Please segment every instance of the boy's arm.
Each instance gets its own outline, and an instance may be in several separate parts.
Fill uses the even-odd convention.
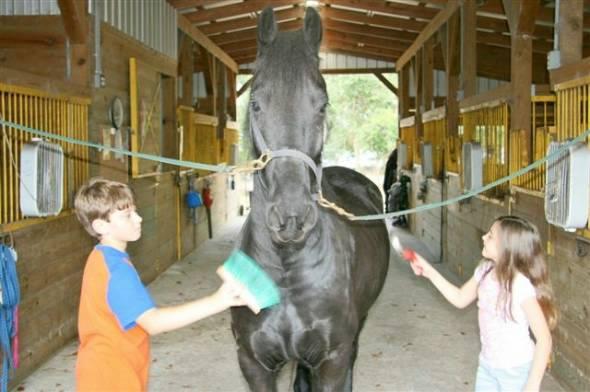
[[[531,368],[524,391],[539,391],[542,379],[550,356],[552,345],[552,339],[551,334],[542,310],[536,298],[532,297],[522,302],[522,307],[526,316],[533,334],[535,338],[536,342],[533,360]]]
[[[417,275],[421,275],[429,279],[444,297],[453,305],[458,308],[464,308],[473,302],[477,297],[477,281],[473,276],[460,288],[452,284],[447,280],[421,256],[416,253],[416,257],[410,264],[413,270]]]
[[[220,312],[232,306],[237,306],[244,305],[243,300],[239,297],[239,293],[235,289],[224,283],[214,294],[201,299],[174,306],[150,309],[137,318],[136,323],[142,327],[145,331],[152,335],[177,329]]]

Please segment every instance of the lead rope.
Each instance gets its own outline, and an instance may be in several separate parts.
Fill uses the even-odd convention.
[[[13,250],[1,243],[0,248],[0,278],[1,290],[0,327],[0,344],[2,351],[3,358],[2,363],[2,373],[0,381],[0,391],[6,392],[8,388],[8,383],[11,371],[16,368],[18,360],[18,353],[14,353],[14,349],[18,347],[17,327],[18,309],[18,305],[20,301],[20,289]]]

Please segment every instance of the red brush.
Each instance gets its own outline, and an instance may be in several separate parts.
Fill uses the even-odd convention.
[[[417,260],[417,254],[413,249],[409,248],[403,248],[398,238],[395,236],[392,242],[392,245],[395,251],[405,260],[410,263],[412,268],[417,275],[423,275],[423,270],[419,263],[415,263]]]
[[[411,262],[415,261],[416,259],[416,255],[414,251],[415,250],[409,249],[411,248],[407,248],[402,250],[402,256],[406,261]]]
[[[392,245],[395,251],[405,260],[409,262],[415,261],[416,257],[416,253],[410,248],[403,248],[400,241],[399,242],[399,238],[395,237],[394,238],[392,242]]]

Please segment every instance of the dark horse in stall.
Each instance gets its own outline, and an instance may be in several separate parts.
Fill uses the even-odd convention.
[[[390,243],[384,221],[351,221],[329,209],[319,206],[317,199],[322,196],[355,215],[377,214],[383,210],[380,190],[368,179],[355,171],[340,167],[321,168],[325,115],[328,98],[325,83],[319,70],[319,49],[322,33],[320,17],[315,10],[307,8],[303,29],[295,32],[278,32],[273,10],[267,7],[261,15],[258,26],[258,52],[250,97],[249,118],[255,156],[270,150],[273,157],[264,168],[255,174],[250,213],[236,245],[256,260],[272,277],[281,290],[281,303],[256,315],[246,308],[232,308],[232,328],[239,347],[238,354],[240,367],[252,391],[275,391],[278,371],[289,361],[297,361],[297,372],[293,388],[297,391],[352,391],[352,374],[358,348],[359,335],[369,310],[383,287],[388,267]]]

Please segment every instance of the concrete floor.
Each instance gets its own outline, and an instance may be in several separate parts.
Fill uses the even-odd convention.
[[[354,385],[356,391],[366,392],[379,391],[473,391],[479,348],[476,306],[471,306],[465,310],[454,309],[425,279],[416,277],[405,263],[394,255],[383,292],[371,312],[361,337],[359,356],[355,368]],[[211,391],[236,392],[249,390],[240,373],[235,354],[236,347],[230,332],[229,311],[220,314],[180,330],[153,337],[150,391]],[[220,283],[214,271],[230,252],[235,237],[243,221],[240,220],[229,226],[216,238],[207,242],[181,262],[175,264],[150,285],[150,290],[159,305],[169,305],[201,297],[213,291]],[[73,391],[75,386],[74,373],[77,342],[72,342],[17,387],[17,391]],[[392,229],[391,234],[427,256],[427,248],[402,229]],[[292,366],[286,366],[281,375],[279,391],[288,391],[292,376]],[[541,391],[564,391],[550,375],[546,375]]]

